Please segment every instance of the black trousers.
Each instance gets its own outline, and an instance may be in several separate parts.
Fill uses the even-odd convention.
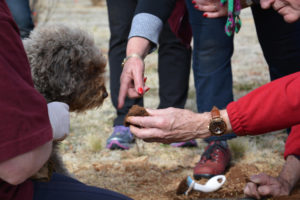
[[[293,23],[289,23],[285,22],[282,16],[272,9],[265,10],[261,9],[259,5],[256,5],[251,7],[255,23],[257,35],[265,58],[268,64],[270,72],[271,81],[281,77],[300,71],[300,20]]]
[[[191,49],[187,49],[174,34],[170,29],[167,23],[163,28],[163,29],[159,39],[158,58],[159,93],[160,102],[158,108],[174,107],[183,108],[185,104],[187,97],[189,82],[189,78],[191,62]],[[121,63],[126,54],[126,49],[128,37],[131,26],[131,22],[134,15],[135,9],[138,3],[138,0],[107,0],[107,4],[109,20],[109,24],[111,35],[109,45],[110,85],[112,105],[116,108],[117,113],[117,117],[114,121],[114,125],[123,125],[124,117],[133,104],[143,105],[143,98],[135,99],[126,99],[124,107],[121,109],[117,109],[118,96],[120,85],[120,77],[122,70]]]

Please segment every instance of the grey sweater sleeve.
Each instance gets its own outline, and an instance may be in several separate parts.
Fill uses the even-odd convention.
[[[163,25],[167,20],[171,14],[175,4],[177,0],[140,0],[137,6],[134,17],[132,22],[131,29],[129,36],[129,38],[136,36],[145,38],[152,42],[153,45],[157,45],[160,32],[161,32]]]
[[[146,13],[140,13],[136,15],[135,15],[133,19],[131,28],[129,36],[129,38],[136,36],[145,38],[147,39],[156,45],[158,44],[159,35],[162,29],[163,25],[163,23],[161,19],[154,15],[153,15]]]

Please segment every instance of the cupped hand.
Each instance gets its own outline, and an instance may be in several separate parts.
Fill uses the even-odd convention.
[[[280,177],[273,177],[262,173],[260,174],[251,176],[250,181],[246,185],[244,189],[244,194],[249,197],[253,197],[257,199],[261,199],[262,197],[271,196],[275,197],[278,196],[289,195],[291,188],[291,187],[287,181]]]
[[[193,0],[192,2],[195,6],[194,5],[195,9],[205,12],[203,14],[204,17],[211,18],[216,18],[220,17],[227,16],[228,11],[227,13],[228,8],[227,7],[227,2],[225,5],[221,5],[220,2],[220,0]]]
[[[139,58],[133,57],[128,59],[123,68],[123,70],[120,79],[120,88],[118,100],[118,108],[122,108],[124,104],[126,96],[130,98],[140,98],[145,92],[149,90],[149,88],[148,87],[144,85],[145,81],[144,76],[144,64],[142,60]]]
[[[188,110],[173,108],[169,108],[165,109],[157,109],[159,110],[146,109],[150,116],[140,117],[129,117],[127,121],[131,123],[130,129],[133,134],[147,142],[159,142],[168,144],[173,142],[177,142],[186,141],[197,138],[204,138],[210,136],[210,134],[207,127],[209,123],[210,117],[209,113],[198,114]]]

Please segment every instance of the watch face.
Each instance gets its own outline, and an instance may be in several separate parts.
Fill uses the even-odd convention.
[[[210,124],[209,127],[210,132],[214,134],[219,135],[223,134],[226,130],[227,126],[226,128],[226,123],[220,118],[216,119],[213,119]]]

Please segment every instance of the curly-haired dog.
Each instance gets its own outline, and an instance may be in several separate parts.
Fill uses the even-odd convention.
[[[96,46],[92,37],[84,31],[77,28],[73,28],[62,25],[48,25],[46,26],[38,27],[31,33],[29,38],[24,40],[23,42],[30,64],[35,88],[44,96],[48,103],[55,101],[63,102],[69,105],[71,111],[80,112],[100,106],[108,95],[105,86],[104,74],[105,70],[106,60]],[[67,170],[65,169],[57,152],[57,143],[55,141],[52,154],[48,163],[53,163],[56,172],[68,174]]]

